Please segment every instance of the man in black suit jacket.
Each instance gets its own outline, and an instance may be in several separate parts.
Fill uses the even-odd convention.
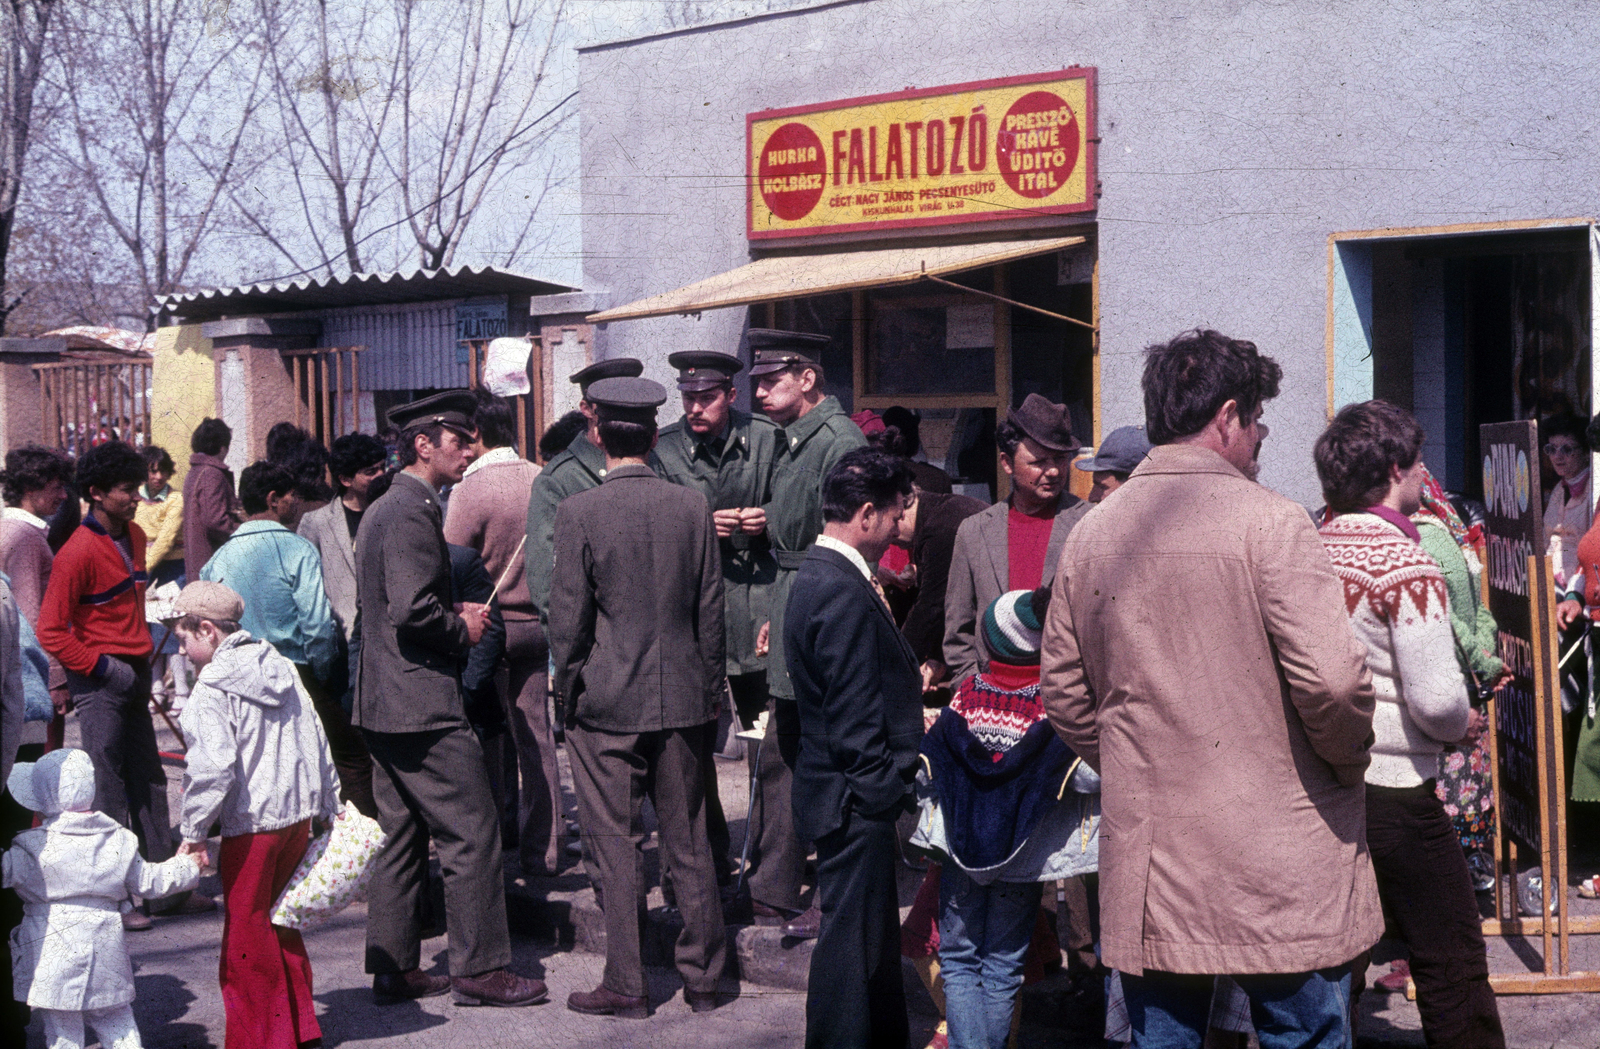
[[[922,728],[921,681],[915,656],[895,623],[873,577],[873,567],[895,537],[913,491],[911,473],[902,460],[871,448],[844,454],[823,482],[824,531],[809,551],[793,582],[784,620],[786,661],[798,704],[801,738],[793,776],[792,799],[797,830],[815,843],[822,926],[814,949],[807,1004],[807,1047],[905,1046],[909,1031],[901,982],[895,862],[895,819],[908,808]]]

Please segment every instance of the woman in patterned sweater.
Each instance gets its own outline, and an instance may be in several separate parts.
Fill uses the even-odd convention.
[[[1378,400],[1344,407],[1315,444],[1315,458],[1325,500],[1337,516],[1320,530],[1344,589],[1351,627],[1366,647],[1376,701],[1371,763],[1366,774],[1368,844],[1384,909],[1411,951],[1411,966],[1427,1045],[1504,1046],[1504,1037],[1488,976],[1485,944],[1468,869],[1452,824],[1435,792],[1439,756],[1447,743],[1474,742],[1482,725],[1473,715],[1456,659],[1444,578],[1436,562],[1423,550],[1410,515],[1420,507],[1424,469],[1420,456],[1423,432],[1410,412]]]

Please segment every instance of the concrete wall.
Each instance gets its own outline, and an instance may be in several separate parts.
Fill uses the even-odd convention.
[[[180,489],[187,471],[192,431],[204,418],[216,416],[215,367],[211,353],[211,340],[203,336],[199,324],[159,328],[153,356],[151,441],[171,454],[177,469],[172,484]]]
[[[32,365],[56,362],[66,347],[65,339],[38,339],[0,338],[0,458],[13,449],[29,443],[44,443],[54,447],[55,439],[46,440],[44,435],[40,380]]]
[[[1591,145],[1600,92],[1593,41],[1600,37],[1600,6],[1575,0],[1534,6],[1505,0],[1447,0],[1411,5],[1294,0],[1278,3],[1106,0],[1045,4],[1006,0],[975,4],[876,0],[842,4],[583,52],[580,98],[585,289],[621,304],[748,262],[743,203],[744,119],[747,111],[1084,65],[1098,66],[1101,200],[1099,213],[1103,430],[1143,419],[1138,384],[1141,347],[1199,324],[1252,340],[1286,367],[1283,394],[1270,408],[1262,481],[1304,502],[1319,502],[1309,451],[1325,417],[1327,236],[1334,231],[1575,216],[1600,212],[1600,154]],[[731,308],[702,315],[612,324],[598,334],[597,356],[635,355],[651,362],[647,375],[666,380],[665,353],[688,346],[733,349],[745,311]]]

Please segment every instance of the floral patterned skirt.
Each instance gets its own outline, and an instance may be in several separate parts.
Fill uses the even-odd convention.
[[[1458,749],[1443,753],[1435,792],[1453,821],[1464,850],[1492,849],[1494,827],[1493,796],[1488,738],[1486,733],[1470,750]]]

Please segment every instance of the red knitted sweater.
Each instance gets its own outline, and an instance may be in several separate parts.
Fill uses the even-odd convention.
[[[131,573],[120,549],[91,513],[57,554],[41,608],[37,633],[42,646],[68,670],[84,676],[102,676],[107,656],[149,657],[154,647],[144,613],[146,537],[136,524],[128,524],[134,569]]]

